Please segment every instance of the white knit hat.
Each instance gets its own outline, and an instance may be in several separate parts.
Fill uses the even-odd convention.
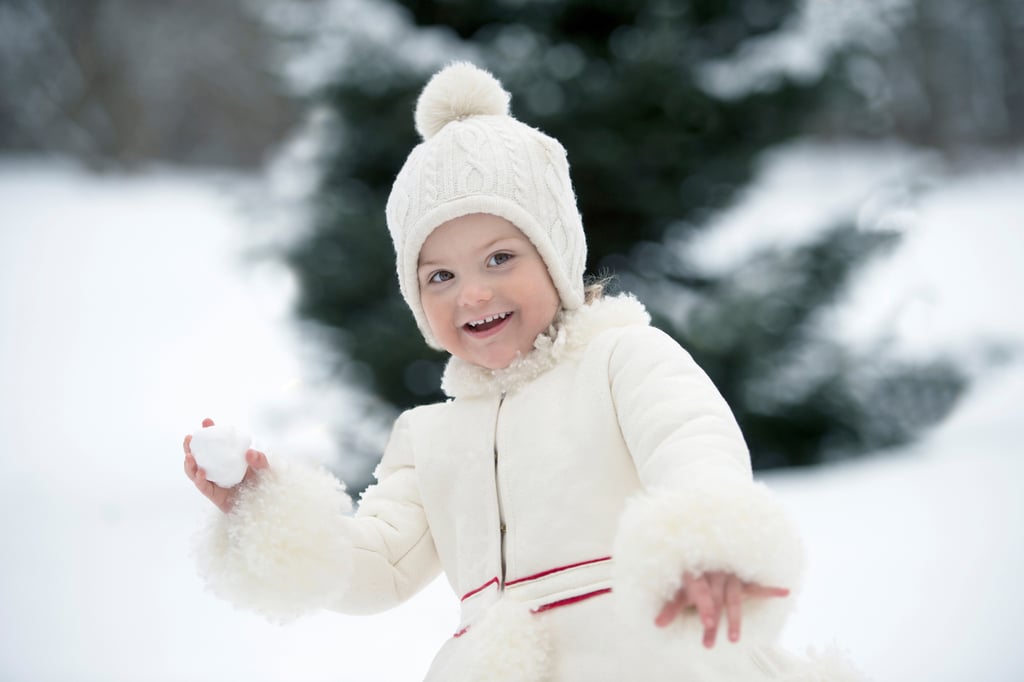
[[[509,112],[510,96],[493,75],[468,63],[453,63],[434,75],[422,91],[415,112],[416,129],[424,139],[411,153],[395,180],[386,208],[387,223],[396,251],[397,270],[401,291],[430,347],[441,348],[432,334],[421,304],[417,274],[420,247],[432,231],[447,221],[473,213],[489,213],[509,220],[530,239],[544,260],[564,309],[577,309],[584,301],[583,274],[586,256],[585,238],[571,183],[565,150],[556,140],[514,119]]]

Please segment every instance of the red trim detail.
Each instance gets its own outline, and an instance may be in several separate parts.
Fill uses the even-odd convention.
[[[469,598],[482,591],[488,587],[492,584],[497,584],[500,580],[496,577],[494,577],[479,587],[472,590],[461,597],[460,601],[464,601]]]
[[[548,604],[545,604],[532,610],[532,613],[539,613],[576,603],[604,594],[612,592],[612,587],[602,589],[553,602]]]
[[[611,560],[611,556],[584,561],[568,565],[558,567],[546,570],[539,573],[510,581],[506,581],[505,585],[508,587],[517,584],[534,580],[559,572],[585,565]]]
[[[581,602],[588,599],[612,592],[612,587],[597,590],[587,593],[545,604],[531,610],[531,614],[537,614],[557,608]],[[454,633],[453,638],[458,638],[465,634],[472,626],[466,626]]]

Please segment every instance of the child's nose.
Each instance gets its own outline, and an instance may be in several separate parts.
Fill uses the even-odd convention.
[[[464,280],[459,293],[459,304],[465,307],[474,306],[489,301],[493,295],[491,288],[486,283],[479,280]]]

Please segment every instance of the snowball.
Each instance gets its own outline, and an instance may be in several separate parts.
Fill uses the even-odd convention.
[[[240,483],[247,470],[246,453],[252,443],[249,436],[231,426],[215,425],[201,429],[193,435],[189,446],[198,466],[205,470],[207,480],[225,488],[230,488]]]

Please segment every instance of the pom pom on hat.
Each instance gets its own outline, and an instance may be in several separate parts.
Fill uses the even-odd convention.
[[[434,75],[425,87],[418,100],[414,116],[416,130],[424,140],[428,140],[450,122],[478,115],[509,115],[510,95],[492,74],[466,62],[456,62]]]

